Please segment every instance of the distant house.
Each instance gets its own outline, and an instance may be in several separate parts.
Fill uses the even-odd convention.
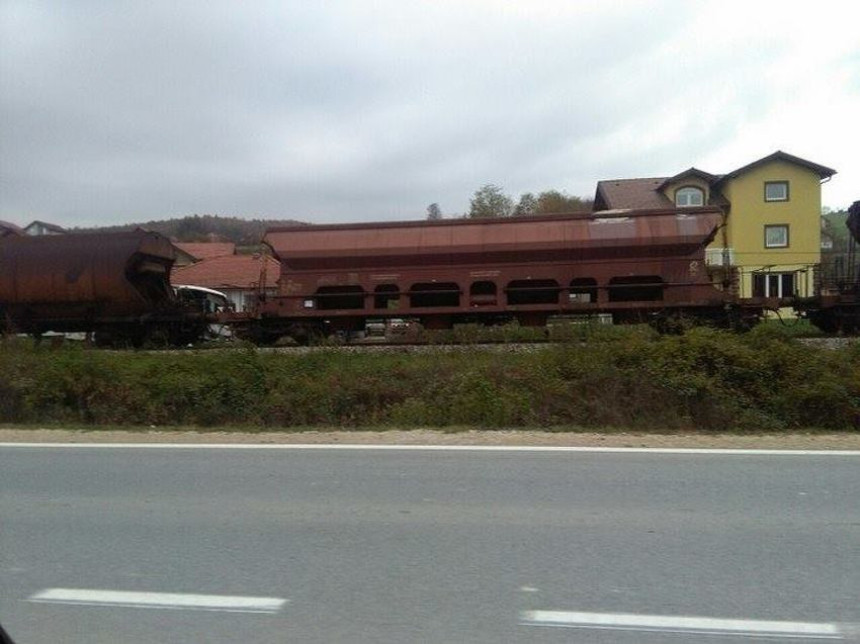
[[[737,279],[733,285],[741,297],[785,297],[810,295],[814,286],[813,265],[820,265],[822,244],[821,225],[821,184],[835,174],[836,170],[778,151],[726,174],[712,174],[696,168],[691,168],[671,177],[608,180],[598,182],[595,198],[595,210],[717,206],[724,211],[725,224],[707,250],[706,261],[714,272],[724,271]]]
[[[23,230],[18,226],[9,222],[0,221],[0,238],[13,235],[23,235]]]
[[[233,255],[214,256],[189,265],[173,268],[171,279],[173,285],[189,285],[206,287],[223,292],[230,300],[238,311],[250,309],[260,291],[268,295],[275,294],[277,282],[280,276],[280,263],[272,257],[258,254],[250,255]]]
[[[42,221],[35,220],[23,228],[23,234],[33,236],[49,235],[66,234],[66,230],[60,226]]]
[[[197,243],[183,242],[174,242],[174,246],[177,250],[177,258],[174,265],[177,267],[182,266],[186,266],[207,259],[235,254],[235,244],[231,242],[201,242]]]

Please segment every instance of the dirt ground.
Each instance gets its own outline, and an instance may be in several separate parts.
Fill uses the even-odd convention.
[[[860,450],[860,433],[827,433],[711,434],[697,433],[675,434],[611,432],[605,433],[555,432],[520,430],[473,430],[457,432],[446,432],[434,430],[344,431],[261,432],[217,431],[163,431],[73,430],[26,428],[0,428],[0,442],[117,443],[150,443],[323,444],[400,445],[569,446],[602,447],[784,449],[843,450]]]

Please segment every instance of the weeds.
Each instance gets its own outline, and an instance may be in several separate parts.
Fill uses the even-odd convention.
[[[87,426],[238,426],[264,428],[327,427],[436,427],[452,430],[464,427],[506,428],[523,427],[653,430],[753,431],[810,428],[860,431],[860,344],[837,350],[815,349],[768,329],[741,336],[709,329],[694,329],[684,335],[659,337],[649,330],[580,325],[565,329],[566,342],[547,344],[532,351],[496,351],[353,353],[330,349],[303,355],[268,354],[249,348],[227,352],[144,353],[95,351],[79,347],[38,347],[16,340],[0,343],[0,423],[73,424]],[[462,340],[469,340],[471,329],[456,330]]]

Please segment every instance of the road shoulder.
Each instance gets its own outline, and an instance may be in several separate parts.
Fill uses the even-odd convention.
[[[229,431],[169,431],[155,429],[146,431],[19,428],[0,428],[0,443],[88,443],[275,444],[440,445],[512,446],[561,446],[586,447],[758,449],[817,450],[860,450],[860,433],[824,433],[808,432],[747,434],[606,432],[556,432],[525,430],[473,430],[454,432],[427,429],[375,431],[346,431],[342,430],[287,432]]]

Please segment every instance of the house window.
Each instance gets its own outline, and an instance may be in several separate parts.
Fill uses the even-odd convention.
[[[789,226],[784,224],[778,225],[764,225],[764,238],[765,248],[787,248],[789,245]]]
[[[787,298],[795,296],[795,273],[754,273],[752,277],[753,279],[753,297],[766,297]]]
[[[766,202],[789,201],[789,185],[787,181],[775,181],[773,182],[765,182],[764,187],[764,197]]]
[[[675,192],[675,204],[677,207],[698,206],[704,205],[704,192],[700,188],[694,187],[683,187]]]

